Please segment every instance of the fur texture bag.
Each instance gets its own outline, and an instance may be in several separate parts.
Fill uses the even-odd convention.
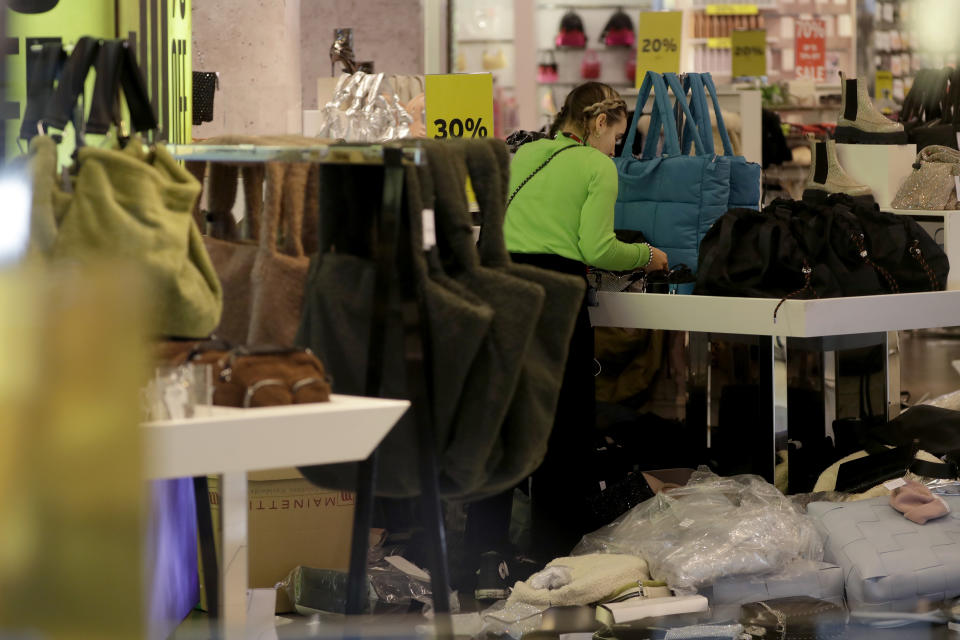
[[[221,286],[192,215],[201,185],[175,161],[161,144],[147,150],[134,138],[122,149],[82,147],[77,155],[77,171],[72,194],[60,190],[55,179],[45,184],[50,191],[40,197],[51,198],[57,227],[55,237],[49,247],[51,258],[62,260],[83,260],[106,257],[131,262],[145,274],[155,308],[156,331],[164,336],[205,337],[215,328],[220,318],[222,303]],[[34,140],[35,167],[56,168],[56,146],[41,136]]]

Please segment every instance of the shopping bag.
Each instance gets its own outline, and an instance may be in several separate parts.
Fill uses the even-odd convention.
[[[706,152],[714,153],[713,127],[705,95],[705,90],[711,99],[716,119],[716,127],[723,146],[723,153],[717,158],[718,162],[730,163],[730,193],[728,201],[728,208],[746,208],[759,210],[762,186],[762,170],[759,164],[747,161],[744,157],[735,155],[723,118],[716,87],[709,73],[697,74],[692,72],[684,77],[683,89],[691,93],[690,108],[696,121],[687,125],[697,127]],[[688,135],[684,140],[684,151],[689,153],[691,141]]]
[[[672,264],[697,265],[700,241],[712,225],[727,209],[730,193],[730,162],[716,162],[715,156],[706,152],[696,128],[689,130],[698,155],[683,155],[664,76],[648,71],[639,94],[634,116],[621,155],[614,159],[619,173],[619,191],[615,211],[615,229],[641,231],[651,244],[666,252]],[[639,159],[631,154],[636,134],[637,123],[652,90],[654,94],[654,104],[649,131]],[[671,84],[678,104],[688,120],[694,121],[676,74],[665,74],[672,77]],[[679,293],[692,293],[693,284],[679,287]],[[662,126],[663,150],[658,153],[657,148]]]

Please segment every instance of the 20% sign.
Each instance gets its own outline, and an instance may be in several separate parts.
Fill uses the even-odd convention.
[[[676,52],[678,49],[677,41],[673,38],[643,38],[641,52],[644,53],[657,53],[661,51],[672,52]]]
[[[648,70],[658,73],[678,72],[680,65],[680,47],[682,36],[682,12],[641,12],[639,17],[637,59],[635,85],[640,88]]]
[[[474,138],[482,138],[490,136],[488,126],[492,126],[493,118],[493,83],[491,74],[449,74],[447,75],[427,75],[425,79],[425,94],[427,122],[427,137],[436,139],[457,138],[467,137]]]

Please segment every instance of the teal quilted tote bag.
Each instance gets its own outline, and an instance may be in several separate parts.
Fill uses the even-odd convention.
[[[615,229],[641,231],[649,242],[667,253],[671,266],[685,264],[692,270],[696,271],[700,241],[713,224],[726,212],[730,194],[730,162],[717,162],[717,156],[706,151],[695,126],[687,129],[697,152],[694,156],[683,154],[667,85],[672,89],[676,102],[689,122],[695,122],[678,77],[674,74],[660,74],[648,72],[641,87],[634,116],[621,155],[615,159],[619,175],[619,189],[615,212]],[[652,92],[654,97],[650,128],[639,159],[631,154],[636,133],[638,120]],[[679,293],[692,293],[691,285],[680,285]],[[661,131],[663,135],[663,149],[657,149]]]
[[[713,127],[706,98],[709,93],[716,117],[716,127],[723,146],[723,153],[717,161],[730,163],[730,194],[727,209],[744,208],[759,210],[762,190],[762,170],[759,164],[747,161],[744,157],[734,155],[728,132],[725,125],[716,88],[709,73],[698,74],[692,73],[684,76],[683,89],[690,92],[690,109],[696,119],[695,123],[706,152],[714,153]],[[691,141],[687,135],[684,140],[684,152],[689,153]],[[688,122],[688,130],[692,123]]]

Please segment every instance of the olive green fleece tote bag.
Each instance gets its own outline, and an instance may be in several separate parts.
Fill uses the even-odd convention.
[[[137,139],[132,139],[124,149],[82,147],[78,152],[75,178],[66,211],[59,223],[51,253],[53,259],[85,260],[95,258],[114,258],[134,263],[142,269],[150,289],[148,299],[153,301],[157,329],[162,335],[182,337],[207,337],[219,323],[222,305],[221,286],[193,217],[193,208],[200,191],[199,182],[176,162],[162,145],[146,150]],[[40,151],[55,151],[49,144]]]

